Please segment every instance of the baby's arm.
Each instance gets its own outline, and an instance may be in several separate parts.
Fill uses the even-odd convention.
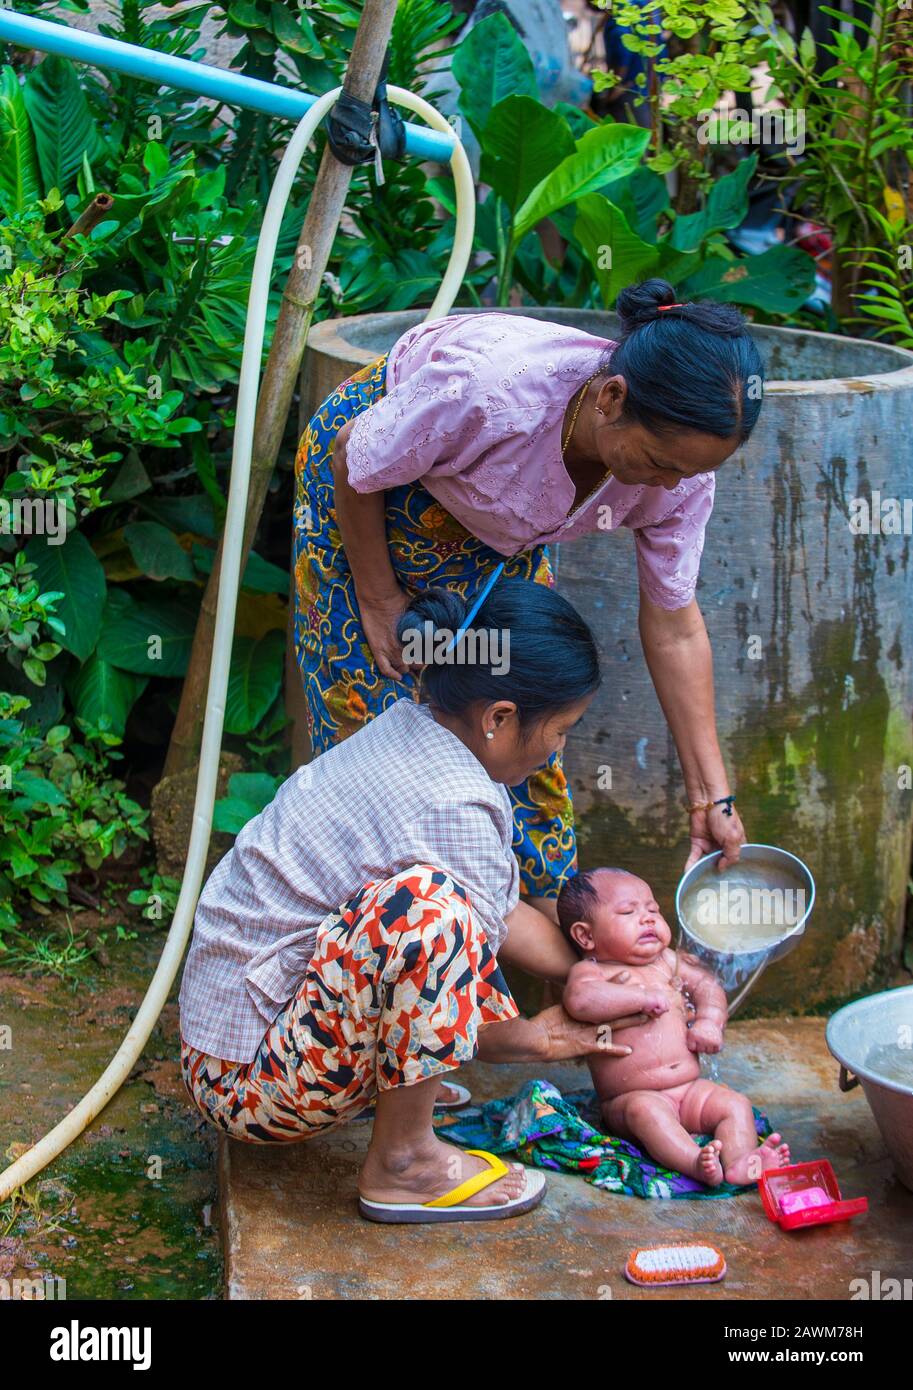
[[[677,963],[678,973],[689,992],[696,1008],[696,1015],[688,1031],[688,1048],[694,1052],[715,1053],[720,1051],[723,1041],[723,1033],[728,1017],[728,1006],[726,994],[716,978],[692,956],[679,953]]]
[[[645,1013],[655,1018],[669,1009],[669,1003],[662,991],[647,991],[643,987],[619,982],[607,978],[603,968],[593,960],[581,960],[569,971],[563,995],[563,1004],[567,1014],[580,1021],[604,1024],[637,1013]]]

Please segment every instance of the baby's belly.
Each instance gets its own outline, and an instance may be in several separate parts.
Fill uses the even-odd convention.
[[[600,1098],[604,1100],[636,1090],[661,1090],[696,1079],[700,1074],[699,1056],[687,1049],[687,1030],[684,1017],[676,1011],[645,1024],[613,1033],[613,1043],[631,1046],[633,1050],[629,1056],[621,1058],[601,1057],[595,1053],[588,1058],[594,1086]]]

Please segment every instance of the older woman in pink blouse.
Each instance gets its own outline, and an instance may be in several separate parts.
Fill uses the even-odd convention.
[[[705,527],[713,505],[715,472],[748,436],[758,415],[763,371],[756,347],[737,311],[714,303],[676,304],[670,285],[656,279],[620,294],[617,307],[623,327],[617,343],[550,322],[496,312],[445,317],[411,329],[387,355],[347,380],[314,415],[298,449],[295,515],[296,648],[307,699],[314,751],[321,752],[409,693],[417,697],[417,682],[405,667],[394,629],[412,594],[434,583],[471,598],[502,559],[506,574],[552,584],[548,545],[594,531],[629,527],[634,531],[640,591],[640,633],[648,666],[678,750],[690,816],[691,862],[717,846],[732,863],[745,839],[716,737],[710,644],[695,595]],[[558,757],[511,793],[515,848],[523,893],[552,918],[558,891],[576,866],[572,806]]]

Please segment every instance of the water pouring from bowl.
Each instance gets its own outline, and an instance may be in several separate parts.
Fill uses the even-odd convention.
[[[717,851],[699,860],[680,880],[674,903],[681,934],[679,948],[697,957],[718,978],[729,998],[729,1017],[736,1012],[768,963],[792,951],[801,938],[815,901],[815,883],[809,868],[796,856],[774,845],[744,844],[738,862],[720,873],[716,867],[722,851]]]

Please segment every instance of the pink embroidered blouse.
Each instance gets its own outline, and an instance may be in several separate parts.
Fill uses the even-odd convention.
[[[614,344],[577,329],[522,316],[493,312],[450,316],[416,326],[397,340],[388,357],[385,396],[356,418],[347,445],[348,478],[355,492],[369,493],[417,481],[478,539],[506,557],[538,545],[574,539],[590,532],[626,526],[634,531],[640,584],[649,599],[666,610],[685,606],[695,593],[706,524],[713,506],[714,475],[711,471],[681,481],[675,489],[625,485],[610,477],[569,517],[576,491],[560,457],[562,426],[568,401]]]

